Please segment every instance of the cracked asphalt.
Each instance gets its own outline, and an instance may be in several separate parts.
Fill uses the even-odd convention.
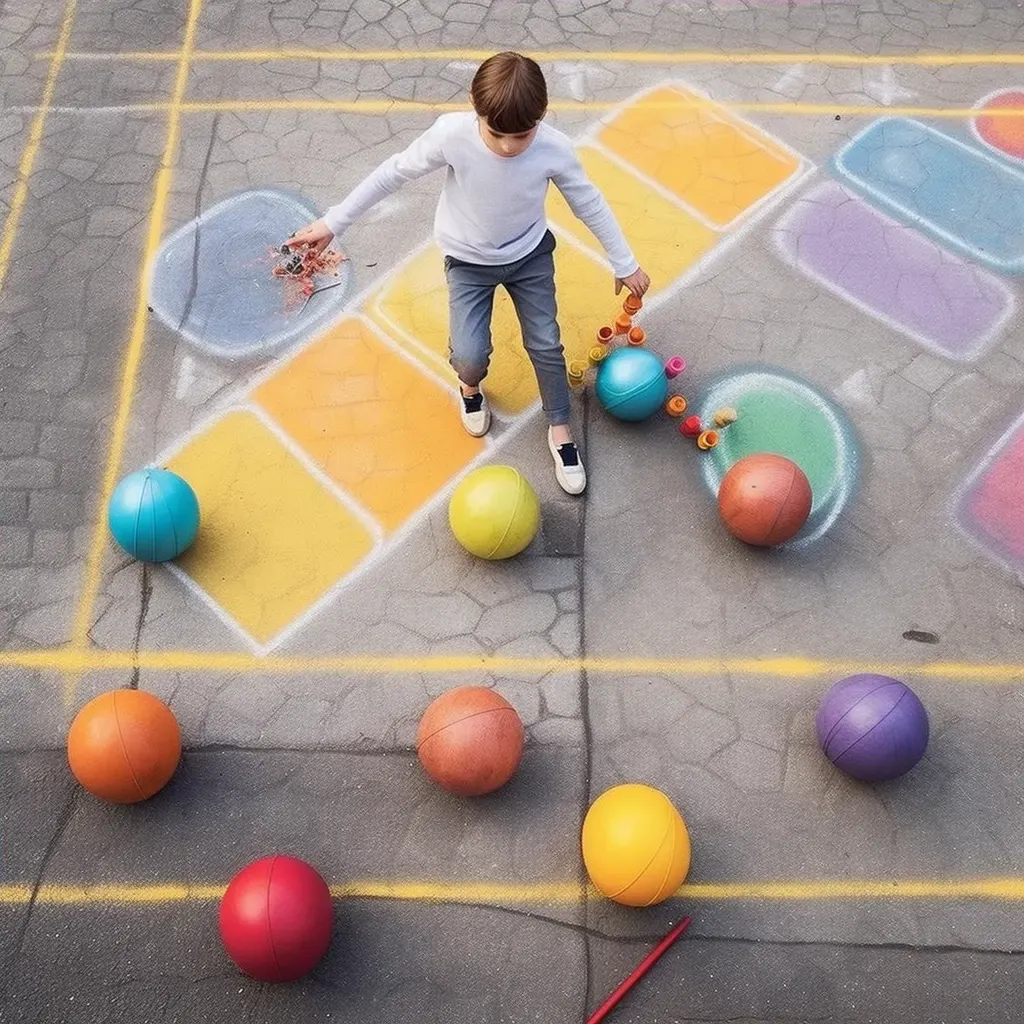
[[[161,238],[237,191],[280,187],[323,209],[433,121],[431,109],[380,109],[380,102],[460,103],[482,50],[559,51],[545,61],[558,128],[578,137],[613,105],[660,83],[679,80],[724,104],[758,104],[737,114],[802,156],[815,171],[648,311],[644,322],[655,351],[686,355],[688,399],[735,365],[769,365],[799,376],[850,418],[861,459],[855,494],[825,538],[804,549],[766,554],[739,548],[719,526],[696,452],[664,417],[633,427],[612,421],[583,393],[574,402],[591,482],[583,502],[558,492],[536,414],[494,453],[523,470],[542,498],[543,531],[523,557],[501,564],[472,561],[452,544],[443,502],[424,512],[401,538],[272,652],[292,663],[104,666],[79,673],[21,657],[71,644],[112,436],[188,7],[185,0],[80,0],[24,197],[15,196],[66,6],[56,0],[11,0],[0,6],[0,220],[21,206],[0,302],[0,1024],[343,1021],[442,1024],[579,1024],[684,912],[695,917],[689,933],[610,1019],[620,1024],[816,1022],[993,1024],[1020,1020],[1024,997],[1020,898],[979,898],[955,889],[927,898],[763,897],[760,882],[1024,879],[1021,677],[988,677],[972,665],[1024,663],[1019,567],[968,537],[953,508],[961,488],[1023,412],[1018,277],[985,270],[1011,298],[1006,323],[966,359],[948,358],[781,257],[773,230],[793,201],[836,175],[835,154],[891,107],[968,109],[995,90],[1021,86],[1024,13],[1014,0],[870,0],[860,3],[753,0],[404,0],[208,0],[201,6]],[[221,886],[247,861],[279,848],[307,858],[334,884],[358,890],[339,900],[330,953],[306,982],[275,988],[244,980],[220,951],[211,896],[127,900],[132,886]],[[745,896],[697,895],[638,912],[586,897],[577,839],[587,805],[609,785],[641,780],[668,791],[685,816],[694,847],[691,882],[751,887]],[[75,788],[62,753],[69,718],[90,696],[115,686],[143,686],[172,704],[187,746],[177,777],[158,797],[133,808],[105,807]],[[817,699],[850,664],[953,667],[908,678],[932,716],[930,752],[910,776],[882,788],[838,777],[815,746]],[[418,719],[432,697],[464,681],[496,686],[520,711],[529,739],[520,775],[497,796],[469,803],[440,792],[423,777],[412,750]],[[141,467],[244,398],[256,368],[206,357],[154,316],[147,321],[119,467]],[[251,653],[243,637],[176,575],[105,551],[88,626],[89,651]],[[418,180],[345,236],[359,294],[429,235],[438,182]],[[545,671],[323,671],[317,660],[346,655],[545,659]],[[383,897],[372,885],[429,882],[431,897]],[[912,62],[918,54],[1007,55],[1008,61]],[[748,672],[743,659],[792,658],[794,671]],[[714,54],[792,54],[785,62],[713,62]],[[267,101],[342,102],[352,109],[268,109]],[[368,59],[272,55],[282,50],[356,50]],[[928,122],[968,139],[964,117]],[[261,50],[247,59],[209,60],[211,52]],[[529,895],[546,882],[564,886],[564,898]],[[700,59],[658,62],[652,55],[691,52]],[[893,58],[850,65],[826,55]]]

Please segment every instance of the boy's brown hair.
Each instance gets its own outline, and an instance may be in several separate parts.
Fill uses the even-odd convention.
[[[470,93],[475,112],[497,133],[512,135],[528,132],[543,118],[548,106],[548,96],[545,78],[537,62],[516,52],[507,51],[493,55],[482,63],[473,78]]]

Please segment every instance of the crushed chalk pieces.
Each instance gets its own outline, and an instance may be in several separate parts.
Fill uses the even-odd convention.
[[[303,251],[295,251],[283,244],[274,252],[275,256],[285,257],[284,261],[275,266],[272,271],[273,276],[298,285],[298,293],[307,299],[330,285],[317,287],[314,281],[317,277],[328,274],[338,276],[338,266],[348,258],[335,250],[328,249],[318,252],[308,248]]]

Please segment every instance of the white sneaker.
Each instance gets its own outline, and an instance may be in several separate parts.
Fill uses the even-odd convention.
[[[553,439],[550,426],[548,432],[548,444],[555,466],[555,473],[557,481],[565,492],[575,495],[582,493],[586,486],[587,481],[586,474],[577,446],[572,442],[556,445]]]
[[[482,437],[488,432],[491,424],[491,413],[485,397],[481,391],[475,395],[468,397],[460,392],[460,418],[465,430],[473,437]]]

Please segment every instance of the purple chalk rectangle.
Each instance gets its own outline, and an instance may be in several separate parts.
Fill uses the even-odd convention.
[[[912,228],[890,219],[836,182],[824,182],[797,200],[778,222],[772,232],[782,258],[825,287],[856,305],[866,312],[933,351],[957,361],[975,360],[997,339],[1014,311],[1014,295],[1004,282],[987,271],[950,252]]]

